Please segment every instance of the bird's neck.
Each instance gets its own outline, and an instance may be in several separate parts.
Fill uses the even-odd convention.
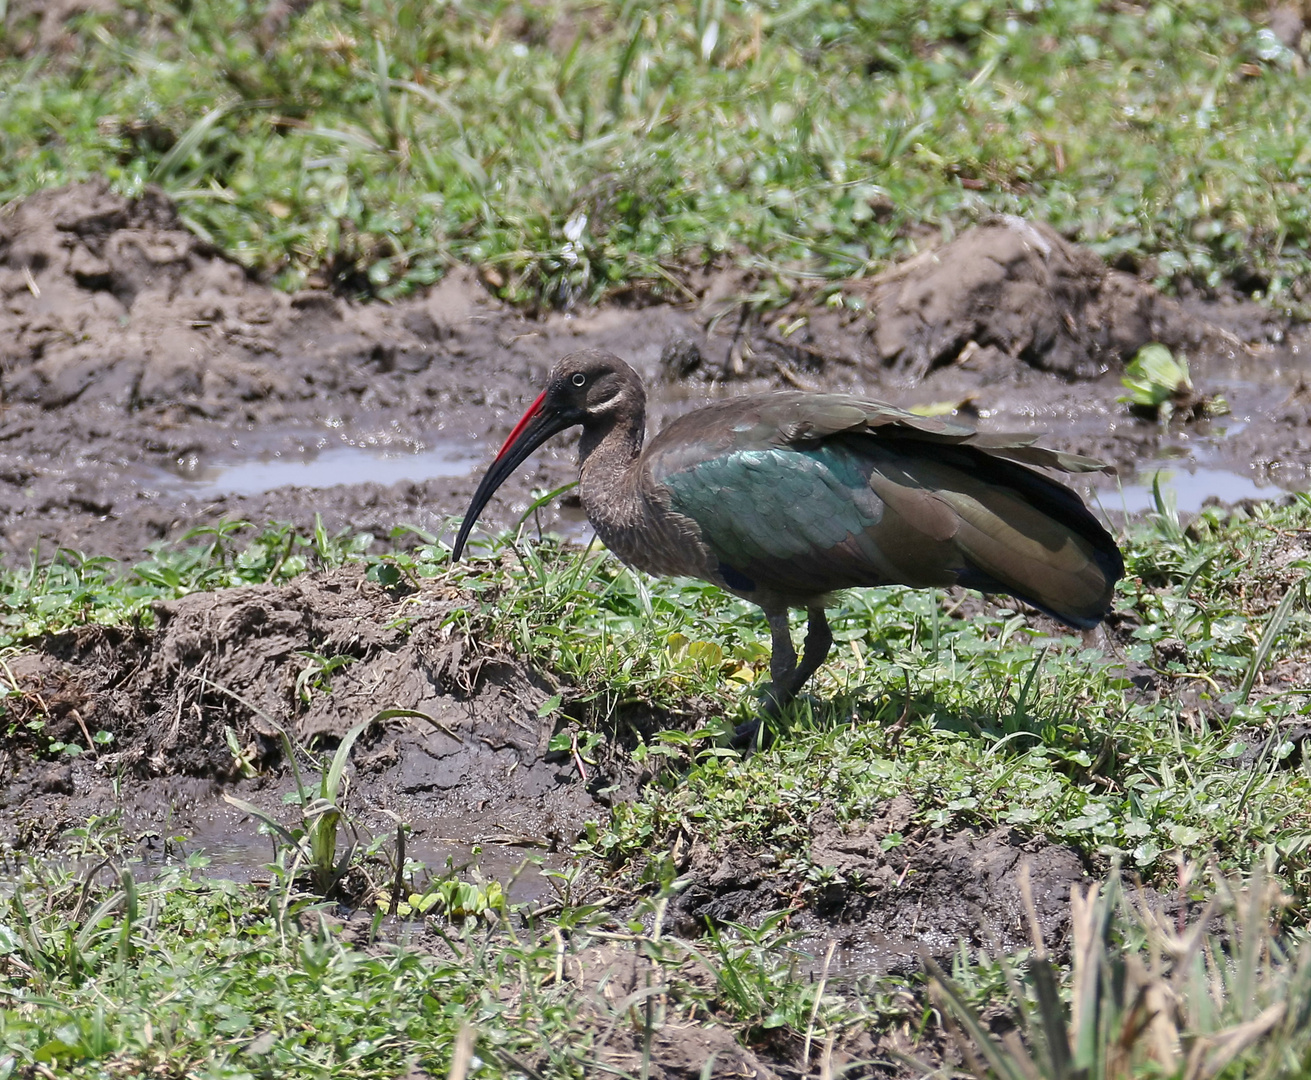
[[[606,422],[584,426],[579,445],[580,484],[579,493],[584,510],[604,542],[611,546],[616,532],[634,528],[643,515],[638,480],[638,462],[644,439],[645,418],[641,409],[617,413]]]
[[[657,575],[692,575],[714,580],[716,561],[702,541],[694,521],[671,510],[667,491],[655,484],[641,456],[645,424],[643,399],[635,396],[636,408],[617,410],[605,426],[585,426],[580,443],[580,499],[589,520],[603,544],[626,564]]]

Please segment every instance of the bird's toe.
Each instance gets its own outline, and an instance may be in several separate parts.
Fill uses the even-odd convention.
[[[764,717],[759,715],[738,725],[729,741],[731,747],[736,750],[745,753],[755,750],[767,748],[772,742],[773,737],[768,726],[764,722]]]

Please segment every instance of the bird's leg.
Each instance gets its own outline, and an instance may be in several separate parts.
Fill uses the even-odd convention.
[[[832,635],[824,610],[820,605],[808,609],[809,623],[802,656],[799,664],[792,642],[786,613],[768,616],[772,637],[771,678],[770,698],[774,712],[791,701],[826,659],[832,646]]]
[[[777,716],[781,710],[795,695],[797,664],[797,655],[791,638],[788,610],[765,611],[771,634],[771,684],[766,692],[762,714]],[[761,714],[737,726],[730,744],[740,750],[749,750],[760,745],[763,730]]]
[[[792,693],[793,697],[825,661],[833,644],[833,639],[823,606],[815,606],[808,609],[809,622],[802,659],[793,676],[794,682]]]
[[[771,686],[768,693],[769,711],[775,714],[794,697],[800,683],[794,680],[798,669],[797,655],[791,637],[788,612],[786,608],[777,612],[767,612],[767,619],[771,632]]]
[[[767,693],[764,713],[777,717],[785,705],[789,704],[827,657],[832,645],[831,631],[822,605],[808,608],[809,622],[802,658],[799,664],[791,636],[787,610],[766,613],[772,640],[771,667],[771,685]],[[760,717],[738,726],[732,744],[743,749],[756,743],[760,728]]]

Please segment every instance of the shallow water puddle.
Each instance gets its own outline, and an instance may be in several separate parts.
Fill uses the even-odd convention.
[[[477,844],[465,841],[411,835],[406,844],[406,861],[417,861],[427,868],[427,875],[421,871],[407,882],[407,888],[423,889],[429,876],[436,881],[454,872],[467,881],[479,874],[483,880],[500,882],[510,902],[538,904],[554,897],[555,891],[544,872],[562,863],[559,858],[533,847],[487,842]],[[179,838],[164,846],[157,840],[145,854],[146,865],[158,865],[191,855],[202,855],[206,861],[202,871],[206,877],[246,884],[267,882],[270,877],[269,865],[275,857],[271,840],[250,819],[229,817],[220,811],[212,817],[199,820]]]
[[[1094,494],[1104,510],[1129,514],[1152,510],[1156,507],[1154,487],[1155,479],[1159,474],[1162,494],[1173,492],[1178,510],[1187,513],[1197,513],[1208,499],[1213,497],[1229,504],[1244,499],[1278,500],[1287,493],[1273,483],[1260,484],[1252,476],[1220,468],[1173,461],[1158,463],[1139,470],[1131,481],[1116,488],[1099,487]]]
[[[257,495],[285,487],[319,489],[342,485],[373,483],[388,485],[405,481],[418,482],[437,477],[447,478],[468,475],[479,461],[465,448],[452,443],[440,443],[417,451],[394,443],[375,445],[342,442],[336,444],[262,453],[257,457],[207,464],[187,458],[157,478],[159,487],[170,492],[204,498]]]
[[[915,937],[886,934],[864,928],[857,929],[848,927],[839,939],[827,938],[822,935],[797,937],[789,946],[803,954],[799,964],[800,969],[813,980],[826,977],[837,982],[850,982],[869,977],[881,977],[893,971],[904,970],[916,964],[926,948],[941,948],[941,935],[927,929],[924,935]],[[949,951],[956,941],[952,938],[945,946]],[[831,944],[833,948],[832,955],[827,954]]]
[[[1132,473],[1122,469],[1120,478],[1092,478],[1093,496],[1106,513],[1136,514],[1155,510],[1157,478],[1163,496],[1172,497],[1179,513],[1198,513],[1210,498],[1229,505],[1245,499],[1278,501],[1291,491],[1307,488],[1308,462],[1294,455],[1284,460],[1270,460],[1261,444],[1250,441],[1253,419],[1288,398],[1286,388],[1235,383],[1224,388],[1234,400],[1236,414],[1174,430],[1151,454],[1151,459],[1133,467]]]

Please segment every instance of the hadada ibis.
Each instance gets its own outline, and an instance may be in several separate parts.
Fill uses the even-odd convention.
[[[579,456],[581,503],[599,538],[626,564],[653,574],[697,576],[762,607],[772,634],[770,698],[774,711],[791,700],[825,659],[833,643],[824,608],[830,594],[849,587],[900,584],[914,587],[959,586],[1014,596],[1074,628],[1089,629],[1106,617],[1124,563],[1114,540],[1073,490],[1035,470],[1035,466],[1073,473],[1110,470],[1096,460],[1034,446],[1035,436],[981,433],[941,420],[920,417],[881,402],[839,393],[782,392],[730,398],[690,412],[672,421],[645,446],[645,390],[635,371],[617,356],[589,349],[566,357],[553,368],[548,384],[514,427],[476,490],[455,541],[452,559],[458,559],[478,515],[501,484],[546,439],[581,424]],[[805,608],[810,621],[799,663],[789,631],[788,609]]]

